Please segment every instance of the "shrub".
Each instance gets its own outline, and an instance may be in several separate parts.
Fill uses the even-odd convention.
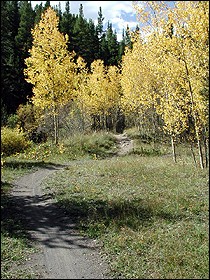
[[[28,139],[38,144],[44,142],[46,142],[47,138],[47,134],[43,131],[42,123],[41,112],[35,107],[30,103],[28,103],[24,105],[22,104],[18,107],[17,114],[19,127],[21,127],[26,135],[27,135]]]
[[[17,127],[19,119],[19,118],[16,114],[12,114],[8,117],[7,121],[7,125],[9,128],[13,128]]]
[[[115,147],[115,145],[116,139],[111,135],[106,133],[100,132],[102,133],[91,134],[91,137],[88,135],[82,139],[82,144],[81,142],[82,148],[82,150],[86,153],[90,154],[91,155],[95,155],[98,157],[104,158],[108,156],[109,155],[113,155],[114,151],[113,152],[113,147]]]
[[[15,154],[24,150],[30,146],[31,142],[26,138],[24,133],[18,129],[17,128],[13,129],[8,127],[3,127],[1,130],[1,151],[5,157],[13,154]]]

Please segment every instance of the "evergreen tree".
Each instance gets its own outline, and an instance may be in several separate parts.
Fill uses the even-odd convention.
[[[104,61],[104,65],[107,66],[108,64],[109,54],[108,45],[106,37],[106,34],[103,34],[101,39],[100,46],[100,59]]]
[[[32,8],[31,3],[27,1],[20,1],[20,22],[17,35],[15,38],[17,46],[21,53],[21,56],[25,58],[25,56],[28,56],[28,51],[32,44],[32,41],[31,30],[34,26],[35,13]]]
[[[1,1],[1,109],[6,113],[2,115],[2,122],[5,114],[9,114],[14,113],[17,107],[18,94],[17,79],[18,75],[17,64],[17,52],[15,43],[15,39],[14,39],[17,34],[17,29],[19,22],[18,1]]]
[[[39,4],[37,4],[34,9],[35,13],[35,18],[34,23],[36,24],[40,21],[42,12],[44,11],[44,7],[43,7],[42,3],[38,5]]]
[[[52,6],[50,4],[50,1],[46,1],[45,6],[44,4],[44,9],[45,11],[48,7]]]
[[[68,49],[70,51],[74,50],[73,49],[73,44],[72,39],[73,35],[73,31],[76,19],[75,15],[72,15],[70,12],[70,1],[66,1],[65,11],[64,12],[62,16],[60,21],[59,22],[59,28],[61,33],[66,34],[69,36]]]
[[[76,53],[77,54],[77,58],[80,56],[84,59],[87,64],[87,67],[90,67],[90,65],[93,61],[95,58],[95,50],[97,53],[98,49],[98,43],[96,29],[92,20],[91,19],[88,23],[87,21],[84,17],[83,7],[80,3],[79,15],[76,16],[76,20],[74,26],[72,40],[73,49]]]
[[[99,48],[99,40],[97,34],[97,30],[92,19],[89,19],[88,26],[88,31],[87,44],[89,51],[90,56],[87,62],[88,68],[94,60],[98,58]]]
[[[108,55],[108,59],[107,61],[108,65],[117,65],[118,63],[118,50],[119,48],[117,40],[117,36],[116,32],[114,33],[112,29],[112,24],[108,22],[108,25],[106,35],[107,39]]]
[[[20,1],[20,10],[19,8],[20,16],[20,22],[17,35],[15,38],[18,54],[18,71],[19,73],[18,78],[19,104],[24,103],[26,103],[27,99],[27,96],[31,96],[32,94],[32,86],[30,85],[25,81],[23,71],[25,67],[24,60],[26,58],[29,56],[28,50],[31,48],[32,44],[32,39],[31,30],[34,26],[35,13],[32,8],[31,3],[32,2],[24,1]]]
[[[61,23],[60,22],[62,18],[62,12],[61,7],[61,3],[59,2],[60,3],[52,8],[56,11],[59,18],[59,23]],[[60,28],[60,24],[59,24],[59,28]]]
[[[79,15],[76,16],[76,20],[74,25],[73,32],[72,42],[75,53],[76,51],[77,57],[81,56],[86,60],[85,54],[86,46],[87,27],[87,21],[84,19],[83,8],[82,4],[80,4]]]
[[[66,7],[65,5],[66,10],[66,14],[69,15],[70,13],[70,1],[66,1]]]
[[[103,31],[103,22],[104,18],[102,14],[102,10],[100,6],[99,8],[98,17],[98,23],[96,27],[97,33],[97,35],[100,41],[102,38],[102,36],[104,32]]]
[[[125,46],[129,47],[131,50],[132,46],[131,37],[129,25],[128,27],[128,24],[125,32]]]
[[[80,3],[79,12],[79,17],[83,19],[84,17],[83,5],[81,4]]]
[[[104,51],[107,51],[105,40],[105,32],[103,30],[103,24],[104,18],[102,13],[102,9],[103,8],[99,7],[98,18],[98,22],[96,26],[96,30],[98,39],[99,40],[98,53],[96,56],[96,58],[100,59],[104,59]]]
[[[121,63],[122,57],[124,55],[125,49],[125,33],[124,28],[122,34],[122,39],[119,44],[119,49],[118,54],[119,60]]]

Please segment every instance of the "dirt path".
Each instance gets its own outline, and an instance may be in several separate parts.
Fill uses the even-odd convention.
[[[133,146],[134,148],[133,140],[129,139],[127,135],[126,134],[126,133],[122,134],[116,135],[115,136],[118,142],[119,148],[118,153],[117,151],[117,156],[120,156],[128,154],[131,150],[132,152]]]
[[[43,194],[41,187],[42,181],[53,173],[63,168],[50,166],[41,169],[33,173],[24,176],[15,182],[15,186],[13,190],[13,198],[16,204],[16,208],[20,210],[24,221],[26,221],[26,228],[31,236],[32,240],[36,241],[38,247],[41,249],[39,253],[33,255],[26,265],[31,272],[35,273],[36,278],[45,279],[112,279],[107,276],[108,270],[108,266],[102,257],[99,252],[99,247],[95,241],[80,236],[76,230],[74,224],[69,217],[65,216],[61,209],[57,207],[52,199],[48,196]]]
[[[12,192],[12,196],[16,206],[17,211],[21,213],[21,216],[26,225],[26,229],[29,233],[31,238],[35,241],[40,251],[32,255],[30,260],[28,260],[24,267],[36,275],[36,278],[45,279],[112,279],[108,275],[110,270],[104,259],[100,254],[100,246],[93,240],[80,236],[77,231],[75,225],[71,220],[71,217],[67,217],[60,208],[58,208],[52,198],[45,194],[41,187],[42,181],[53,173],[58,171],[64,168],[64,166],[48,166],[37,171],[31,174],[26,175],[16,181]],[[133,147],[133,141],[129,139],[124,133],[119,135],[115,135],[118,141],[119,149],[117,156],[126,155]]]

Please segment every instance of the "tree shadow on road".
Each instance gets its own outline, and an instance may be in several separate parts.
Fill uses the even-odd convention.
[[[29,169],[34,168],[43,168],[54,169],[58,167],[64,167],[67,165],[54,163],[53,162],[35,161],[29,161],[23,160],[25,161],[15,160],[9,160],[11,161],[7,161],[4,163],[4,167],[13,168],[25,168]]]
[[[77,199],[63,198],[59,205],[66,210],[66,211],[72,218],[75,222],[81,224],[84,228],[94,224],[97,226],[98,224],[104,225],[104,231],[106,231],[106,228],[113,224],[120,229],[122,227],[128,227],[134,230],[136,230],[143,225],[144,226],[150,226],[154,221],[158,219],[162,219],[172,223],[187,217],[184,213],[178,213],[168,212],[163,209],[162,205],[157,205],[155,204],[140,198],[136,198],[124,200],[114,200],[110,201],[99,199],[85,198],[84,200],[81,196],[81,199]]]
[[[17,196],[6,193],[2,195],[1,204],[2,207],[1,212],[2,232],[8,236],[15,238],[23,237],[28,239],[28,244],[30,244],[32,240],[38,242],[50,248],[77,249],[85,248],[92,249],[97,248],[96,244],[91,243],[91,240],[78,234],[78,229],[75,223],[69,215],[65,215],[63,209],[59,208],[57,204],[53,202],[50,195],[21,196]]]

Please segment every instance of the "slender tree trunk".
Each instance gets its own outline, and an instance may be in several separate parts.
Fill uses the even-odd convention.
[[[205,136],[204,142],[205,156],[205,163],[206,163],[205,167],[208,168],[209,153],[209,149],[208,140]]]
[[[204,133],[204,137],[202,138],[204,138],[203,142],[204,140],[204,145],[205,159],[205,167],[208,168],[209,153],[209,148],[208,137],[206,136],[207,134],[206,128],[205,127]]]
[[[171,136],[171,140],[172,150],[173,159],[175,163],[177,162],[176,155],[175,147],[174,138],[175,137]]]
[[[53,116],[54,120],[54,142],[56,146],[58,143],[58,117],[56,113],[55,112]]]
[[[84,133],[85,129],[85,119],[83,105],[82,107],[81,113],[82,119],[82,130]]]
[[[202,149],[201,144],[199,132],[198,133],[199,128],[196,115],[196,112],[194,112],[194,103],[193,92],[191,84],[189,77],[189,72],[187,64],[185,59],[183,60],[185,64],[186,73],[188,78],[188,82],[191,99],[192,112],[192,116],[193,116],[195,123],[195,128],[197,141],[199,156],[200,162],[200,166],[202,170],[204,168],[203,159]]]
[[[198,148],[200,161],[200,165],[201,169],[204,169],[203,156],[201,143],[200,139],[198,139],[197,144],[198,144]]]

